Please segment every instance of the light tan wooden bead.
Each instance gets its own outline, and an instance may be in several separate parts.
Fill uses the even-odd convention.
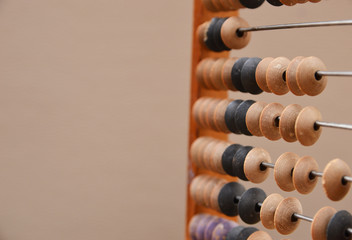
[[[297,154],[289,152],[287,152],[280,155],[275,164],[274,169],[274,177],[276,182],[280,189],[281,189],[288,192],[295,190],[295,188],[293,184],[292,175],[293,170],[299,158]]]
[[[205,22],[198,26],[196,35],[197,33],[198,40],[201,45],[204,45],[204,42],[206,31],[209,27],[210,22],[208,21],[206,22]]]
[[[230,132],[227,127],[225,120],[225,116],[226,110],[230,102],[234,100],[230,99],[224,99],[219,103],[215,109],[214,116],[213,115],[214,121],[214,123],[217,130],[225,133],[229,133]]]
[[[317,3],[321,1],[322,0],[308,0],[313,3]]]
[[[266,167],[263,171],[261,168],[261,164],[262,162],[271,163],[271,159],[270,155],[265,149],[257,147],[255,147],[248,153],[245,159],[244,164],[244,171],[247,178],[247,179],[253,183],[260,183],[264,181],[265,181],[269,174],[269,169],[267,168]]]
[[[260,129],[260,117],[263,110],[267,105],[268,104],[263,102],[257,101],[259,102],[255,102],[248,110],[246,116],[246,124],[249,131],[252,135],[257,136],[263,136],[263,135]]]
[[[211,98],[202,98],[197,101],[201,100],[202,102],[199,107],[199,110],[197,114],[197,118],[199,119],[200,126],[203,128],[209,128],[209,126],[207,124],[206,114],[207,108],[208,108],[210,103],[215,99]]]
[[[198,127],[205,127],[201,125],[201,124],[199,116],[200,107],[203,102],[203,99],[199,99],[193,104],[192,109],[192,116],[196,123],[197,123]]]
[[[299,114],[303,107],[297,104],[291,104],[286,107],[281,114],[280,118],[279,127],[280,134],[283,139],[288,142],[293,142],[297,141],[296,135],[295,132],[295,123],[297,118]]]
[[[295,0],[296,3],[300,3],[300,4],[308,2],[308,0]]]
[[[202,77],[205,88],[210,89],[215,89],[215,87],[212,83],[210,78],[210,74],[211,70],[212,67],[215,62],[215,60],[216,59],[208,58],[204,65],[203,70],[203,75]]]
[[[267,68],[266,77],[267,85],[271,92],[277,95],[282,95],[287,94],[289,90],[285,81],[283,77],[288,66],[290,62],[290,60],[284,57],[278,57],[271,61]]]
[[[256,81],[258,85],[263,91],[268,92],[270,93],[271,91],[268,86],[267,83],[266,75],[269,64],[275,59],[271,57],[267,57],[263,59],[262,59],[258,65],[256,69],[255,78],[256,76]]]
[[[223,153],[226,148],[227,144],[223,141],[219,141],[213,148],[212,152],[210,153],[209,160],[209,167],[208,169],[221,174],[226,174],[224,170],[223,171],[222,166],[218,166],[219,162],[218,160],[220,153],[222,156],[221,152]],[[221,161],[220,159],[220,163],[221,165]]]
[[[349,182],[343,181],[343,177],[346,176],[352,176],[351,170],[349,167],[343,160],[339,159],[334,159],[327,164],[324,170],[323,175],[322,182],[324,190],[329,199],[334,201],[338,201],[344,198],[350,189],[351,185],[351,182]]]
[[[311,225],[311,232],[312,240],[326,240],[327,238],[327,230],[328,224],[333,215],[337,212],[334,208],[327,206],[322,208],[315,214],[313,221]]]
[[[265,228],[270,229],[274,229],[275,227],[274,222],[274,218],[276,210],[280,202],[284,199],[280,194],[275,193],[270,195],[263,201],[260,211],[260,218],[262,223]]]
[[[292,217],[294,213],[301,214],[302,214],[302,208],[301,204],[298,199],[293,197],[288,197],[290,198],[286,198],[280,202],[276,210],[274,218],[274,222],[276,230],[280,233],[284,235],[290,234],[291,233],[298,227],[300,220],[294,221],[292,221]]]
[[[196,198],[198,205],[205,206],[205,200],[204,196],[205,186],[211,181],[213,181],[212,177],[207,175],[204,175],[202,180],[198,182],[197,190],[196,191]]]
[[[224,43],[228,48],[233,49],[240,49],[246,46],[250,40],[251,34],[250,32],[246,32],[241,36],[237,35],[237,30],[240,28],[244,28],[249,27],[248,23],[243,19],[239,17],[229,17],[223,24],[221,30],[221,37]]]
[[[196,166],[200,167],[200,157],[204,148],[212,139],[208,137],[199,137],[201,138],[197,138],[192,144],[190,150],[190,156],[191,160]]]
[[[231,10],[232,6],[228,0],[218,0],[222,6],[223,9],[229,11],[227,10]]]
[[[226,174],[222,166],[222,156],[224,152],[230,144],[231,143],[227,142],[221,141],[222,145],[219,146],[215,149],[213,157],[214,167],[215,165],[215,171],[221,174]]]
[[[280,0],[281,2],[282,3],[287,6],[291,6],[295,5],[295,2],[292,0]]]
[[[222,71],[221,77],[224,84],[227,88],[228,89],[234,91],[238,91],[235,86],[234,86],[232,82],[231,73],[233,66],[237,60],[239,58],[230,58],[226,60],[223,66]]]
[[[211,193],[210,200],[210,204],[211,208],[220,212],[221,212],[221,210],[218,203],[218,197],[220,192],[224,185],[228,183],[226,180],[222,179],[221,178],[213,189]]]
[[[211,0],[213,4],[217,10],[218,11],[222,11],[226,10],[219,0]]]
[[[230,4],[231,5],[230,10],[236,10],[241,8],[245,8],[244,7],[240,2],[239,0],[228,0],[228,1]]]
[[[263,135],[270,140],[279,140],[281,137],[277,123],[277,119],[281,114],[284,109],[284,108],[281,104],[277,103],[271,103],[266,106],[263,110],[260,116],[260,130]]]
[[[216,128],[214,116],[215,110],[218,105],[222,100],[220,99],[214,99],[209,105],[208,109],[207,107],[206,117],[207,127],[208,125],[210,129],[217,131],[217,126]]]
[[[246,239],[248,240],[272,240],[271,236],[267,233],[263,231],[257,231],[255,232],[249,236],[250,237]]]
[[[304,95],[304,92],[302,92],[298,85],[297,78],[297,69],[300,63],[305,57],[301,56],[298,56],[293,59],[288,66],[286,72],[286,83],[289,89],[293,94],[297,96],[301,96]]]
[[[313,171],[318,172],[319,168],[319,167],[316,161],[313,157],[308,156],[304,156],[298,160],[294,168],[292,177],[293,181],[293,183],[297,191],[302,194],[307,194],[311,192],[313,190],[317,183],[317,177],[310,178],[312,170]]]
[[[213,0],[202,0],[203,3],[206,9],[213,12],[219,11],[218,10],[214,5],[212,1]]]
[[[295,133],[298,140],[302,145],[306,146],[310,146],[314,144],[319,138],[321,134],[322,130],[320,127],[316,127],[315,121],[321,121],[322,119],[321,112],[320,114],[319,110],[314,107],[310,106],[307,107],[303,108],[299,114],[296,120],[295,127]]]
[[[200,86],[204,88],[206,87],[204,83],[203,74],[204,69],[205,65],[209,60],[208,58],[206,59],[204,59],[199,62],[196,69],[196,77],[198,82]]]
[[[223,66],[226,60],[225,58],[220,58],[216,60],[215,61],[210,71],[210,80],[212,85],[215,86],[214,90],[227,90],[227,88],[222,81],[221,76]]]
[[[209,142],[204,148],[202,156],[201,155],[200,165],[206,169],[211,169],[210,160],[211,162],[211,155],[213,152],[215,148],[216,144],[220,143],[219,142],[219,140],[215,140],[210,142]]]
[[[190,185],[190,194],[193,200],[198,204],[200,200],[199,189],[199,185],[205,181],[209,177],[206,175],[200,175],[194,178],[193,179]]]
[[[297,69],[297,82],[299,86],[300,89],[306,94],[310,96],[315,96],[321,93],[325,88],[327,84],[327,77],[325,76],[321,77],[321,79],[317,80],[316,76],[316,72],[319,71],[326,71],[326,67],[325,65],[319,58],[315,57],[307,57],[301,61]]]
[[[203,193],[204,206],[208,208],[211,208],[210,200],[211,198],[211,193],[216,185],[217,185],[219,180],[213,178],[209,180],[209,181],[205,183]]]

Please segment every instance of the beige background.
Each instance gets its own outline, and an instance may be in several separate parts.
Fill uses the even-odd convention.
[[[192,1],[184,0],[173,1],[155,0],[146,1],[80,0],[0,0],[0,240],[125,239],[183,239],[186,189],[186,159],[191,45]],[[351,70],[351,27],[254,33],[248,48],[232,53],[237,56],[307,56],[314,55],[322,58],[330,70]],[[346,19],[351,18],[352,1],[348,0],[324,1],[319,4],[306,4],[302,6],[275,8],[265,4],[258,10],[241,10],[241,15],[252,25],[268,24],[301,21]],[[233,140],[239,143],[265,147],[275,159],[284,151],[292,151],[302,155],[308,154],[318,158],[321,170],[331,158],[341,157],[351,165],[350,133],[337,130],[324,129],[321,139],[314,147],[307,148],[295,143],[273,142],[260,138],[232,136]],[[235,93],[232,97],[316,106],[320,109],[325,120],[352,123],[350,100],[351,81],[345,78],[331,78],[326,91],[318,97],[295,97],[291,94],[281,97],[265,94],[256,97]],[[272,174],[263,187],[267,193],[279,192],[286,196],[299,196],[306,215],[312,215],[322,206],[331,205],[339,209],[352,210],[350,203],[351,193],[341,202],[335,204],[325,198],[320,181],[312,194],[305,196],[280,191],[274,184]],[[303,222],[291,239],[309,239],[309,224]],[[274,231],[269,231],[276,239],[280,239]],[[257,186],[246,182],[247,187]]]

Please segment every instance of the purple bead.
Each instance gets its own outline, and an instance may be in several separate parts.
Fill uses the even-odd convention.
[[[205,228],[204,233],[204,240],[210,240],[212,239],[212,235],[214,230],[218,224],[219,224],[223,221],[225,221],[221,218],[217,217],[209,221]]]
[[[205,214],[200,214],[193,216],[188,226],[189,226],[189,233],[192,240],[197,240],[196,235],[196,230],[200,221],[204,218]]]
[[[227,221],[223,221],[217,225],[213,231],[212,238],[210,239],[215,240],[225,240],[229,231],[233,228],[239,225],[235,222],[226,220]]]
[[[196,232],[195,237],[196,235],[196,240],[204,240],[204,231],[209,221],[215,218],[215,216],[209,215],[205,215],[199,222],[197,228],[196,227]]]

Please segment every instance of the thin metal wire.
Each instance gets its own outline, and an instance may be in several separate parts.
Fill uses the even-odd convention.
[[[345,181],[352,182],[352,177],[346,176],[344,176],[343,179]]]
[[[323,76],[337,76],[352,77],[352,71],[318,71],[317,70],[316,75],[320,77]]]
[[[309,217],[296,213],[295,214],[294,212],[293,217],[297,219],[301,219],[309,222],[313,222],[313,219]]]
[[[254,31],[276,30],[283,29],[303,28],[312,27],[336,26],[351,25],[352,25],[352,20],[338,20],[336,21],[326,21],[316,22],[296,23],[282,24],[272,25],[260,26],[243,28],[239,28],[237,31],[241,33],[245,32]]]
[[[336,128],[348,130],[352,130],[352,125],[348,124],[333,123],[320,121],[316,121],[315,124],[319,126],[325,127]]]
[[[274,168],[275,166],[276,165],[272,163],[262,162],[261,165],[266,167],[269,168]]]
[[[311,173],[309,173],[317,177],[323,177],[323,173],[314,171],[311,171]]]

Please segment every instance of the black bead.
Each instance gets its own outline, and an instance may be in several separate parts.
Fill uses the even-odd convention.
[[[225,122],[227,126],[227,128],[233,133],[238,134],[242,133],[237,129],[235,122],[235,114],[237,107],[244,101],[242,100],[234,100],[228,105],[225,114]]]
[[[240,2],[244,7],[248,8],[253,9],[257,8],[263,4],[264,0],[240,0]]]
[[[260,221],[260,209],[257,204],[260,203],[264,203],[262,202],[266,199],[266,195],[265,193],[262,189],[256,188],[251,188],[244,192],[239,202],[238,206],[238,210],[240,217],[245,223],[250,224],[254,224]]]
[[[207,36],[205,41],[205,45],[211,50],[216,52],[220,52],[223,50],[217,46],[215,39],[216,34],[215,29],[216,31],[216,26],[218,22],[221,19],[217,18],[212,18],[210,22],[209,26],[207,30],[206,35]]]
[[[237,239],[235,240],[247,240],[251,234],[252,234],[257,231],[260,231],[256,228],[252,227],[247,227],[245,228],[241,231],[237,237]]]
[[[235,87],[241,92],[247,92],[243,86],[241,80],[241,71],[244,64],[248,59],[249,58],[239,58],[235,63],[232,68],[231,75],[232,82]]]
[[[233,144],[228,147],[227,147],[222,156],[222,166],[226,173],[232,176],[237,176],[236,175],[234,175],[233,166],[233,160],[234,156],[239,148],[242,147],[241,145],[237,144]]]
[[[248,181],[244,171],[244,164],[247,154],[254,148],[250,146],[241,146],[236,152],[233,159],[232,166],[234,173],[233,171],[234,176],[236,176],[240,178],[241,180]]]
[[[238,226],[236,227],[231,229],[226,238],[226,240],[237,240],[239,235],[244,228],[243,226]]]
[[[221,37],[221,28],[223,24],[228,18],[219,18],[217,22],[215,24],[214,29],[214,33],[213,38],[214,36],[214,41],[217,47],[217,49],[220,49],[222,51],[227,51],[232,50],[226,46],[223,41]]]
[[[245,190],[245,188],[240,184],[236,182],[231,182],[224,185],[224,186],[221,190],[218,197],[218,201],[221,212],[228,216],[237,216],[238,214],[238,204],[236,198],[241,196]]]
[[[244,64],[241,71],[241,81],[243,86],[245,90],[252,94],[256,95],[262,93],[263,91],[257,84],[255,75],[256,73],[256,69],[258,65],[262,59],[260,58],[249,58]]]
[[[281,0],[267,0],[268,3],[274,6],[282,6],[283,4],[279,1]]]
[[[344,210],[341,210],[336,213],[330,220],[327,227],[327,240],[347,240],[351,239],[351,235],[347,231],[348,228],[352,228],[352,217],[350,213]]]
[[[234,116],[236,128],[243,134],[248,136],[252,136],[252,135],[249,131],[246,124],[246,116],[247,112],[251,105],[252,105],[256,102],[252,100],[245,100],[247,101],[243,101],[237,108],[235,112],[235,118]]]

